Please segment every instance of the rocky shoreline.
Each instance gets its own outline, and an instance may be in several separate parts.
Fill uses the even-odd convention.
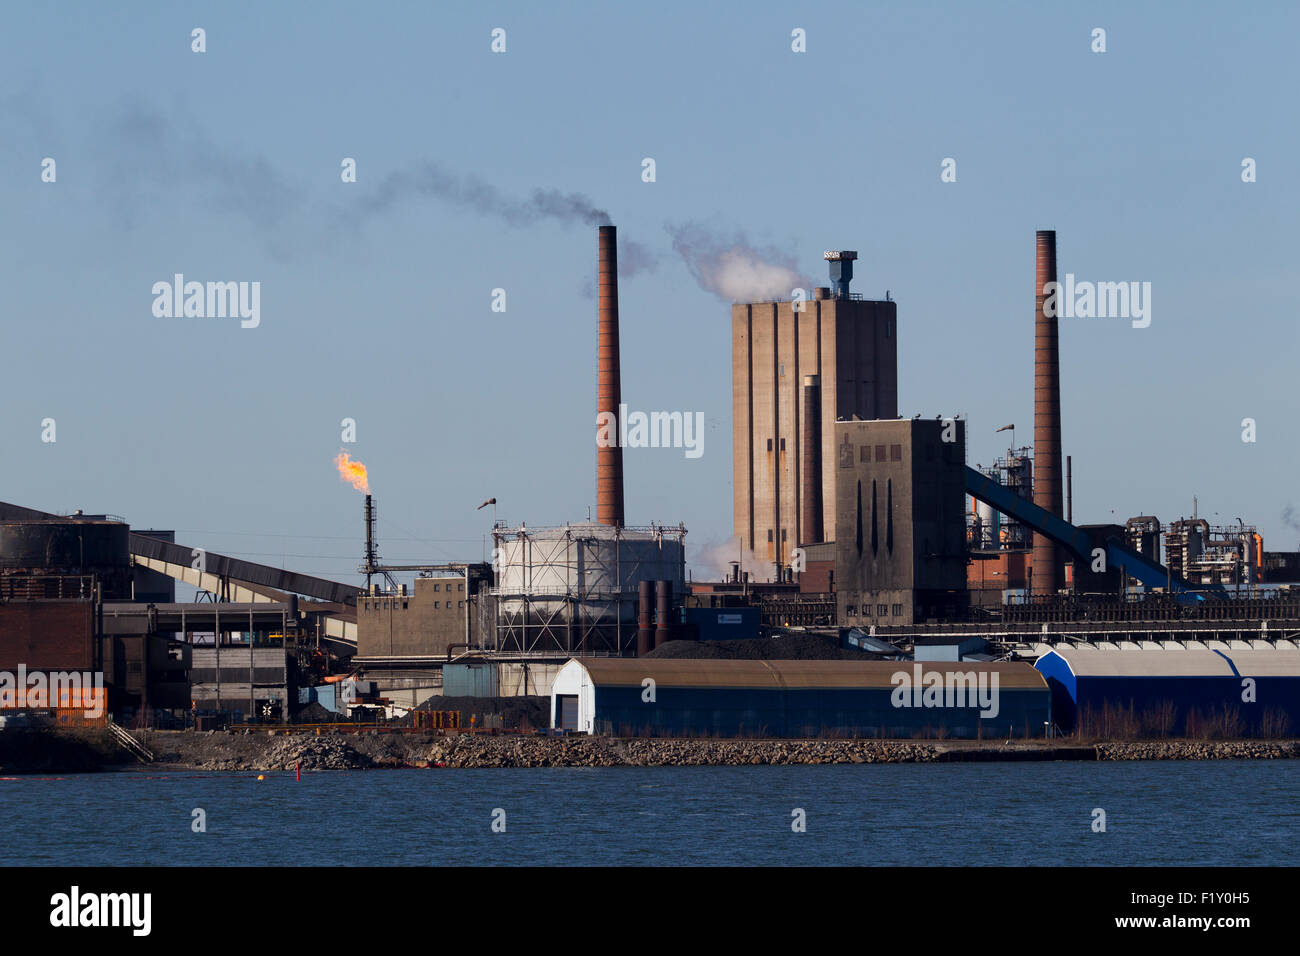
[[[150,735],[159,764],[202,770],[306,770],[414,767],[454,768],[722,766],[962,762],[966,761],[1279,759],[1300,757],[1300,742],[1225,741],[1106,742],[1094,744],[1055,744],[1050,742],[888,741],[841,739],[789,740],[697,739],[459,735],[448,736],[359,734],[261,736],[219,734],[172,734],[169,742]]]
[[[1210,741],[1188,740],[1072,742],[885,741],[858,739],[683,739],[464,734],[272,734],[181,731],[140,735],[155,757],[153,764],[141,765],[97,736],[33,733],[20,738],[6,733],[7,746],[0,746],[0,773],[85,772],[106,769],[129,769],[258,772],[402,768],[456,768],[730,766],[1067,760],[1076,761],[1277,759],[1300,758],[1300,741]]]

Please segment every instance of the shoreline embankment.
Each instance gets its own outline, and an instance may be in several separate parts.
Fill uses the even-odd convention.
[[[972,762],[1283,759],[1300,758],[1299,740],[992,741],[833,739],[632,738],[503,734],[291,733],[156,731],[136,735],[155,756],[152,763],[141,764],[102,732],[42,731],[0,732],[0,774],[73,773],[107,770],[272,771],[413,768],[633,767],[734,766]]]

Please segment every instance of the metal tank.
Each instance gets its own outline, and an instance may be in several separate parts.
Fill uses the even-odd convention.
[[[497,529],[494,533],[494,564],[498,649],[504,651],[634,654],[637,644],[639,592],[641,581],[670,581],[674,594],[683,594],[685,581],[684,527],[623,528],[589,522],[550,528]]]
[[[95,578],[104,599],[123,600],[130,598],[129,526],[123,522],[100,519],[61,518],[57,519],[0,522],[0,575],[4,580],[6,592],[17,595],[19,589],[36,592],[30,596],[50,596],[43,593],[53,587],[61,593],[67,590],[69,580],[77,578]]]

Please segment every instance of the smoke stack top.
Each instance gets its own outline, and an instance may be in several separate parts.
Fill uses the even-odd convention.
[[[599,523],[619,527],[624,526],[623,448],[616,443],[610,444],[599,440],[602,421],[618,421],[621,401],[621,374],[620,365],[616,226],[603,224],[598,231],[598,363],[597,406],[597,519]]]
[[[829,275],[834,298],[840,299],[849,298],[849,285],[853,275],[853,262],[857,259],[858,255],[856,251],[848,250],[834,250],[824,252],[824,258],[829,262]]]

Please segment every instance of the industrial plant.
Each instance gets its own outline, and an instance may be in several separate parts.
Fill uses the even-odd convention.
[[[908,326],[894,299],[872,300],[851,289],[857,251],[826,250],[830,284],[789,300],[731,305],[734,562],[716,581],[688,575],[687,528],[671,514],[644,514],[625,498],[622,446],[596,441],[596,519],[566,523],[549,514],[514,526],[493,518],[491,560],[395,565],[381,561],[366,467],[341,452],[338,473],[358,489],[359,586],[192,548],[172,531],[135,528],[111,513],[58,515],[0,502],[0,670],[102,673],[108,702],[100,717],[52,696],[37,708],[0,693],[0,715],[64,725],[95,721],[160,728],[368,724],[603,734],[1021,738],[1117,731],[1167,735],[1281,736],[1300,729],[1300,552],[1268,551],[1255,524],[1212,525],[1193,504],[1191,516],[1136,515],[1118,523],[1075,523],[1071,465],[1062,431],[1060,329],[1044,292],[1057,278],[1056,233],[1039,230],[1035,243],[1034,355],[1032,445],[1016,445],[1015,425],[971,422],[938,410],[900,418],[898,356]],[[621,413],[617,231],[598,227],[597,424]],[[508,727],[492,718],[505,697],[548,700],[544,725]],[[985,465],[967,461],[971,428],[1008,433],[1005,453]],[[768,650],[776,638],[803,649],[791,661]],[[177,601],[177,582],[197,590],[194,600]],[[469,709],[473,719],[429,717]]]

